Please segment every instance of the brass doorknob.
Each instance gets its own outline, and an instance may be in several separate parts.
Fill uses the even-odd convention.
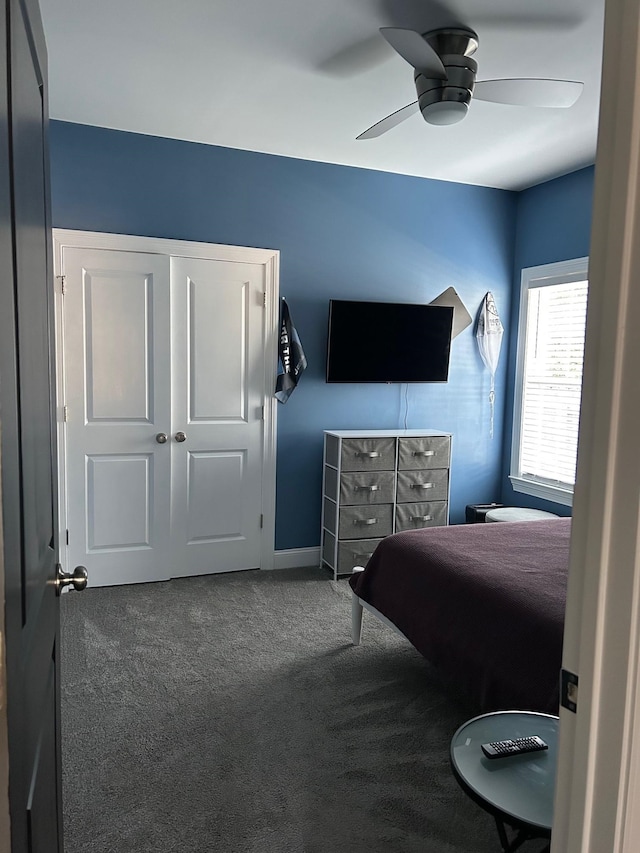
[[[57,567],[56,586],[56,591],[59,595],[65,586],[71,586],[77,591],[81,591],[86,588],[88,581],[88,573],[86,567],[82,566],[76,566],[72,573],[64,573],[59,563]]]
[[[175,433],[175,441],[181,443],[185,441],[187,437],[185,433],[181,431]]]

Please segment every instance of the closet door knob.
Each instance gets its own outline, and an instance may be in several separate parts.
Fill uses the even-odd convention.
[[[174,437],[175,437],[175,441],[181,443],[185,441],[187,437],[185,433],[181,431],[178,432],[177,431]]]
[[[156,437],[156,442],[160,444],[163,444],[167,442],[168,438],[167,434],[162,432],[157,434],[156,433],[155,439]]]

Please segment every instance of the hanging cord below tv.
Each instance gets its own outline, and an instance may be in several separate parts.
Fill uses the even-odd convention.
[[[407,430],[408,410],[409,405],[408,400],[408,390],[409,384],[408,382],[404,384],[405,386],[405,401],[404,424],[404,429]]]

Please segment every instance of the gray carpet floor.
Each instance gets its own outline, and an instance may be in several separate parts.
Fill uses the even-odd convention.
[[[245,572],[126,587],[91,589],[62,598],[62,715],[66,853],[372,853],[493,853],[500,849],[493,820],[460,791],[449,769],[448,744],[456,728],[476,712],[446,691],[429,666],[411,646],[366,614],[362,646],[350,645],[350,592],[346,581],[333,582],[317,568],[271,572]]]

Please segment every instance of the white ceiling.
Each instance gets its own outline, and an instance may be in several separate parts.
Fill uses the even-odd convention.
[[[603,0],[312,0],[63,0],[40,0],[49,52],[50,115],[56,119],[287,156],[501,188],[520,189],[592,163],[595,157],[602,45]],[[379,119],[415,99],[412,70],[386,43],[377,31],[380,26],[406,26],[421,31],[452,24],[471,26],[479,34],[478,80],[505,77],[543,77],[584,81],[584,91],[571,109],[537,109],[473,102],[465,121],[449,127],[432,127],[417,114],[379,139],[356,141],[355,137]]]

